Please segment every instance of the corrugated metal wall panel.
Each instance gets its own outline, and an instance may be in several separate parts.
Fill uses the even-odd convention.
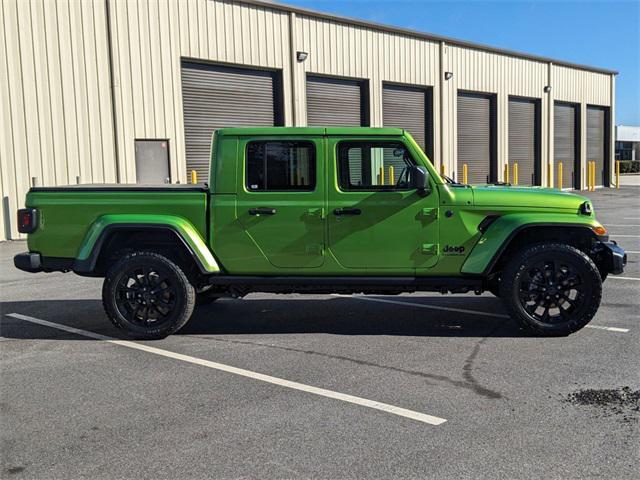
[[[311,126],[358,126],[365,125],[366,121],[362,114],[362,82],[355,80],[328,78],[309,76],[306,83],[307,101],[307,124]]]
[[[419,145],[425,150],[426,144],[428,123],[427,114],[428,110],[427,105],[427,91],[423,88],[417,88],[409,86],[391,85],[384,85],[382,98],[383,104],[383,125],[389,127],[394,127],[403,128],[409,131]]]
[[[492,99],[488,96],[464,93],[460,93],[458,97],[457,126],[457,146],[458,154],[457,177],[460,181],[464,163],[468,168],[468,182],[472,184],[488,183],[491,179],[491,165],[493,158],[491,141],[492,119]]]
[[[590,104],[606,106],[611,104],[610,91],[610,82],[611,76],[606,74],[575,69],[562,66],[554,65],[552,69],[552,82],[555,99],[559,101]]]
[[[575,183],[575,175],[576,147],[579,136],[576,123],[577,113],[576,106],[565,104],[555,104],[554,109],[554,163],[562,162],[563,166],[563,186],[566,188],[573,188]]]
[[[19,238],[14,219],[16,209],[23,205],[25,195],[34,176],[38,185],[63,185],[76,182],[77,175],[84,183],[116,181],[114,158],[114,138],[110,92],[109,67],[107,46],[105,1],[100,0],[31,2],[14,0],[2,0],[0,23],[2,30],[0,82],[2,110],[2,141],[0,147],[2,214],[4,226],[0,231],[0,238]]]
[[[602,186],[604,182],[605,154],[605,143],[606,139],[605,130],[605,121],[606,115],[604,109],[595,107],[587,107],[587,161],[596,161],[596,177],[595,181],[597,186]]]
[[[196,170],[200,183],[209,182],[210,150],[211,138],[215,129],[239,126],[273,126],[275,122],[274,98],[276,83],[273,72],[233,68],[184,62],[182,66],[182,89],[186,151],[186,171]]]
[[[518,163],[518,177],[519,185],[536,185],[536,172],[539,168],[539,163],[537,143],[537,106],[535,100],[521,99],[512,99],[509,99],[508,137],[509,147],[509,164],[513,172],[514,164]],[[513,175],[510,180],[514,181]]]

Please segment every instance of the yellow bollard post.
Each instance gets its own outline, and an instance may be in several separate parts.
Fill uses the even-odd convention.
[[[507,163],[505,163],[504,167],[503,180],[505,183],[509,183],[509,164]]]
[[[616,189],[619,189],[620,187],[620,161],[616,161],[616,168],[615,172],[616,176]]]
[[[391,164],[389,167],[389,184],[391,185],[395,185],[395,179],[394,168]]]
[[[558,189],[562,191],[563,185],[563,166],[562,162],[558,162],[557,170],[557,179]]]
[[[444,176],[446,174],[445,171],[445,166],[443,162],[440,166],[440,175]]]
[[[517,186],[519,183],[519,179],[518,164],[516,161],[513,165],[513,184]]]
[[[591,163],[592,162],[588,161],[587,166],[587,190],[590,191],[591,191]]]
[[[468,183],[468,166],[467,164],[463,164],[463,183],[466,184]]]
[[[197,172],[196,170],[192,170],[191,173],[191,183],[193,184],[197,184]]]
[[[383,166],[380,167],[379,176],[379,185],[385,185],[384,168]]]
[[[593,161],[589,162],[590,166],[590,191],[595,191],[595,163],[596,162]]]

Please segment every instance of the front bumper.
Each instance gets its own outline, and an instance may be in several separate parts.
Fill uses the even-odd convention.
[[[624,250],[614,241],[600,241],[595,244],[592,252],[594,257],[597,261],[599,267],[606,272],[612,274],[622,274],[627,263],[627,256]]]
[[[15,267],[21,270],[28,272],[34,273],[43,271],[41,255],[39,253],[25,252],[14,256],[14,263]]]

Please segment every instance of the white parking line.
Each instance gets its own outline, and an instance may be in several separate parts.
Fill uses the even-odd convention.
[[[448,420],[446,419],[363,398],[308,385],[243,369],[161,349],[138,343],[132,341],[122,340],[96,333],[16,313],[11,313],[6,316],[48,327],[129,348],[138,350],[229,373],[304,392],[382,411],[432,425],[440,425]]]
[[[618,238],[622,237],[631,238],[640,238],[640,235],[635,235],[617,234],[610,234],[611,237]]]
[[[640,227],[640,224],[608,224],[607,222],[606,226],[609,227]]]
[[[625,253],[638,254],[640,253],[640,251],[633,251],[625,250]]]
[[[629,277],[619,276],[609,276],[608,278],[619,280],[625,280],[636,281],[640,281],[640,278]]]
[[[640,217],[622,217],[626,220],[640,220]]]
[[[628,333],[629,329],[622,328],[616,327],[610,327],[595,325],[587,325],[587,327],[595,329],[604,330],[613,332]]]
[[[497,318],[510,318],[509,315],[496,313],[450,307],[445,307],[433,305],[428,305],[412,302],[406,302],[395,300],[366,297],[359,295],[336,295],[336,296],[361,300],[385,303],[409,306],[428,309],[446,311],[479,315]],[[586,325],[587,328],[623,333],[628,333],[629,329],[596,325]],[[617,277],[609,277],[613,279]]]

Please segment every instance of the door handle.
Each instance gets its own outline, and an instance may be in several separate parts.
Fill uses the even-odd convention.
[[[357,208],[338,208],[333,210],[334,215],[338,216],[349,215],[359,215],[361,214],[361,210]]]
[[[251,215],[257,216],[264,215],[275,215],[276,213],[276,209],[274,208],[256,208],[252,209],[249,209],[248,213]]]

